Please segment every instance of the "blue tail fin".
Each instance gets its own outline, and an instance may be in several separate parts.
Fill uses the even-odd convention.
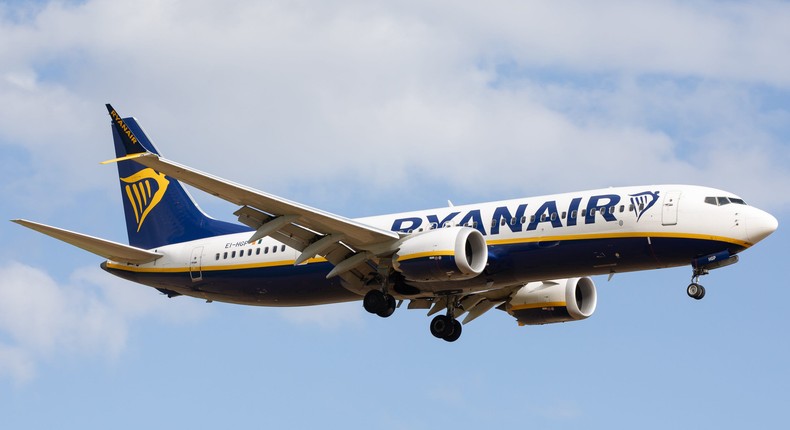
[[[145,249],[151,249],[165,245],[220,235],[248,231],[248,227],[212,219],[201,211],[191,197],[179,182],[131,160],[124,160],[117,163],[129,241],[130,245]],[[113,136],[116,156],[120,158],[134,153],[147,152],[160,154],[134,118],[121,118],[108,103],[107,108],[112,119]]]

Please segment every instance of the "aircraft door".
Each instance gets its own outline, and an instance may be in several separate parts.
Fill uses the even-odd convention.
[[[203,246],[197,247],[192,250],[190,261],[190,275],[193,282],[202,281],[202,260]]]
[[[679,202],[681,195],[681,191],[670,191],[664,196],[662,214],[662,224],[666,226],[677,224]]]

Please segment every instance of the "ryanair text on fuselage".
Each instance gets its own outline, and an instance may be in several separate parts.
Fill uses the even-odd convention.
[[[625,212],[625,207],[618,209],[622,197],[615,194],[592,195],[586,203],[585,207],[580,210],[583,198],[579,197],[572,198],[566,209],[560,213],[556,199],[545,201],[527,216],[528,203],[519,204],[513,212],[509,206],[500,206],[494,209],[493,216],[490,225],[490,233],[486,230],[481,209],[468,210],[462,215],[462,211],[454,211],[441,218],[435,214],[429,214],[424,217],[408,217],[395,219],[390,230],[405,233],[450,225],[470,226],[477,229],[484,235],[500,235],[500,228],[507,227],[511,232],[532,231],[537,230],[541,223],[548,223],[553,228],[557,228],[574,226],[583,221],[584,224],[594,224],[599,214],[606,222],[617,222],[616,212]],[[628,213],[633,213],[638,221],[644,213],[654,205],[659,197],[659,192],[646,192],[629,195],[631,202],[628,208]]]

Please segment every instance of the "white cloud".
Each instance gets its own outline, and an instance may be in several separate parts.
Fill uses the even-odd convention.
[[[401,4],[377,3],[234,2],[232,6],[199,1],[186,3],[141,2],[133,10],[100,0],[71,5],[53,2],[27,20],[0,23],[0,50],[8,60],[0,69],[0,97],[11,102],[0,106],[0,143],[22,146],[31,151],[37,172],[16,181],[34,196],[57,178],[76,177],[75,181],[59,181],[56,195],[95,188],[105,171],[85,158],[108,159],[110,135],[100,104],[111,100],[122,113],[136,115],[168,157],[265,190],[309,194],[304,188],[325,188],[323,200],[357,200],[362,195],[392,194],[398,188],[426,194],[449,188],[482,195],[497,188],[510,195],[646,182],[691,182],[728,188],[759,201],[770,201],[761,182],[790,180],[782,165],[789,157],[782,128],[767,126],[787,117],[785,108],[771,110],[762,105],[757,88],[787,92],[790,60],[779,54],[790,42],[790,6],[782,2],[732,3],[696,2],[512,2],[461,5],[446,2]],[[747,184],[728,173],[735,169],[753,172]],[[590,172],[583,183],[566,172]],[[780,197],[773,205],[790,206],[790,197]],[[740,157],[745,145],[746,141],[752,156]],[[746,160],[734,166],[720,160]]]
[[[12,261],[0,267],[0,322],[0,332],[5,335],[0,345],[0,374],[6,374],[16,381],[24,381],[34,376],[37,361],[61,354],[97,356],[113,359],[126,347],[130,321],[141,317],[156,317],[173,323],[190,323],[205,316],[204,308],[198,308],[194,302],[165,300],[156,292],[87,268],[76,270],[68,283],[62,286],[44,271]]]

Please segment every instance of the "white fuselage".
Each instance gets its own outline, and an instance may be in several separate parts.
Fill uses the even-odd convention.
[[[745,204],[731,193],[710,188],[684,185],[660,185],[654,186],[612,188],[442,208],[362,218],[355,221],[379,228],[414,235],[439,228],[465,226],[477,229],[484,235],[489,251],[489,269],[475,279],[461,282],[440,282],[418,286],[423,297],[451,289],[467,293],[491,288],[498,285],[514,285],[543,279],[633,271],[690,264],[694,258],[725,250],[733,254],[748,248],[775,230],[777,221],[769,214]],[[166,246],[153,250],[165,256],[153,262],[137,266],[106,262],[105,267],[114,274],[165,290],[214,300],[263,305],[300,305],[352,300],[359,296],[344,290],[340,281],[324,279],[332,266],[319,257],[298,266],[293,265],[300,252],[268,237],[248,244],[252,232],[214,237]]]

